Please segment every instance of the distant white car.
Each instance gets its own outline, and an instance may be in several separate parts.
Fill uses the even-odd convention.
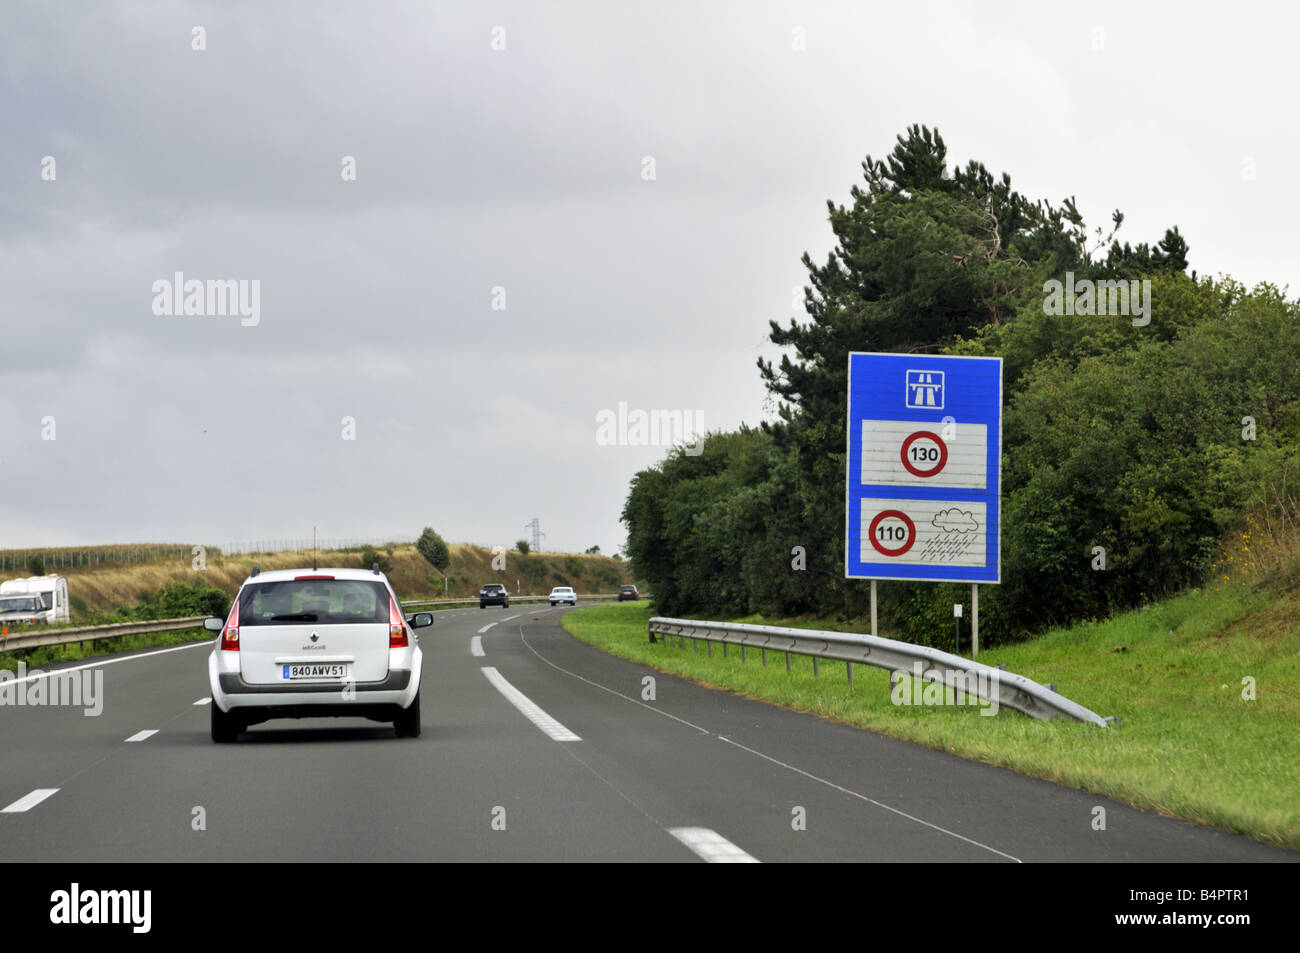
[[[550,605],[554,606],[560,603],[566,602],[571,605],[576,606],[577,598],[575,590],[570,587],[554,587],[549,596]]]
[[[393,723],[398,738],[420,735],[420,689],[422,654],[413,630],[433,624],[432,612],[417,613],[407,620],[386,577],[376,569],[308,569],[259,572],[255,569],[240,589],[226,619],[208,618],[204,627],[221,634],[209,658],[212,740],[230,743],[251,725],[274,718],[360,717]]]

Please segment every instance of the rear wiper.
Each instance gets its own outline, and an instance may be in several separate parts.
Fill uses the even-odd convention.
[[[315,613],[303,612],[305,613],[272,615],[271,621],[317,621],[318,615]]]

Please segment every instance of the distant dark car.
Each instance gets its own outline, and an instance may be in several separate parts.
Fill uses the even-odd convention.
[[[639,593],[637,589],[634,585],[621,585],[617,598],[619,602],[626,601],[635,601],[639,599]]]
[[[479,595],[480,609],[484,608],[488,605],[498,605],[508,609],[508,591],[503,584],[487,584],[481,588]]]

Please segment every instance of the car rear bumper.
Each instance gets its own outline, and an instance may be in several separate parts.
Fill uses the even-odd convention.
[[[261,709],[268,709],[267,717],[307,717],[337,715],[353,715],[357,717],[375,717],[374,711],[384,712],[408,708],[419,691],[422,653],[415,651],[410,657],[411,668],[390,668],[388,675],[381,681],[349,683],[336,682],[307,684],[257,684],[245,682],[239,671],[218,671],[221,664],[213,655],[209,655],[209,678],[213,701],[224,713],[236,709]]]
[[[221,673],[218,678],[221,689],[225,694],[269,694],[267,695],[341,693],[340,686],[336,683],[298,684],[292,693],[286,693],[284,684],[279,683],[267,684],[254,684],[246,682],[239,673]],[[411,672],[407,670],[390,671],[386,678],[380,681],[355,683],[353,689],[358,694],[374,692],[403,692],[410,683]]]

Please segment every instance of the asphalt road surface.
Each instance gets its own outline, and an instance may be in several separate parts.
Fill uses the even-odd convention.
[[[1300,856],[997,768],[699,686],[604,654],[573,639],[559,625],[565,609],[520,607],[438,611],[433,628],[419,630],[424,656],[421,737],[398,740],[387,723],[336,719],[267,722],[254,727],[231,746],[210,741],[206,661],[210,643],[98,659],[104,682],[103,711],[91,718],[78,708],[0,706],[0,860],[11,861],[793,861],[1121,862],[1126,861],[1297,861]],[[655,677],[655,701],[642,701],[643,677]],[[1106,831],[1093,830],[1094,807],[1106,808]]]

